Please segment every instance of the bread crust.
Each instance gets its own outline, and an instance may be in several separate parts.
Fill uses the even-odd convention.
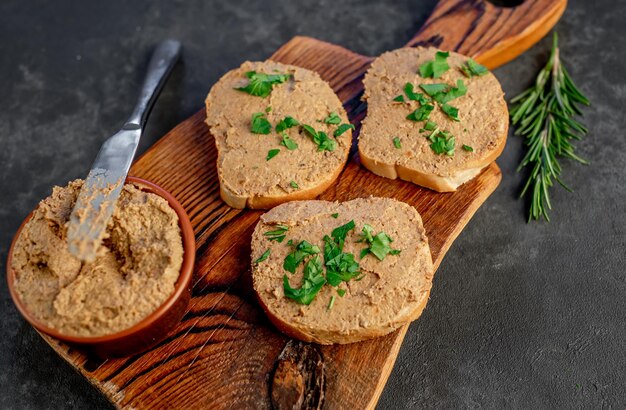
[[[332,185],[337,179],[343,171],[343,167],[335,169],[329,180],[322,182],[317,186],[310,188],[296,191],[278,196],[249,196],[251,197],[238,196],[222,184],[220,184],[220,196],[230,207],[241,209],[245,208],[254,209],[270,209],[276,206],[287,202],[312,199],[317,197]],[[347,154],[346,159],[347,162]]]
[[[508,132],[508,125],[506,132],[498,138],[498,148],[491,154],[482,160],[472,162],[469,167],[451,176],[443,176],[426,173],[397,164],[388,164],[369,157],[363,153],[359,151],[359,157],[363,166],[375,174],[386,178],[393,179],[399,178],[439,192],[454,192],[460,186],[476,177],[482,170],[497,159],[501,154],[505,148]]]
[[[430,290],[428,290],[421,299],[419,304],[408,314],[398,319],[388,326],[381,326],[370,328],[357,334],[344,334],[329,332],[322,332],[318,330],[314,332],[309,328],[293,325],[291,322],[284,320],[273,314],[257,293],[257,300],[267,316],[275,327],[283,333],[290,337],[310,343],[315,343],[323,345],[342,344],[349,344],[363,341],[386,335],[419,318],[426,306],[430,295]]]

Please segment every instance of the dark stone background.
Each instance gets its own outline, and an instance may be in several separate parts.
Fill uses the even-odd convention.
[[[475,216],[453,246],[436,275],[430,302],[422,317],[412,325],[378,407],[388,409],[425,407],[556,408],[626,406],[626,305],[625,255],[626,213],[624,119],[626,46],[626,1],[572,1],[558,26],[564,58],[572,75],[594,103],[584,119],[590,130],[589,137],[577,145],[579,154],[591,161],[590,167],[564,164],[564,178],[575,190],[573,194],[554,188],[552,223],[525,223],[525,203],[517,199],[523,175],[514,172],[523,152],[520,139],[512,136],[499,162],[505,177],[500,187]],[[143,151],[167,131],[202,107],[205,94],[220,75],[247,59],[263,59],[297,33],[334,42],[360,53],[374,55],[403,45],[426,18],[436,1],[321,0],[296,2],[287,0],[171,1],[45,1],[3,0],[0,5],[0,148],[1,180],[0,232],[2,271],[11,237],[22,219],[53,186],[85,175],[102,141],[116,130],[131,111],[151,48],[159,40],[171,36],[184,42],[184,64],[177,68],[151,117],[139,151]],[[107,401],[58,357],[16,313],[3,279],[0,283],[0,386],[0,408],[108,408]],[[510,97],[527,87],[546,58],[549,42],[546,38],[525,55],[495,72]]]

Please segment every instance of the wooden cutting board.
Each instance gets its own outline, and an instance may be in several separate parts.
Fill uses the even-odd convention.
[[[186,315],[168,337],[148,352],[123,359],[100,361],[46,336],[42,336],[52,347],[119,408],[264,408],[310,407],[363,409],[374,407],[393,366],[408,326],[384,337],[351,345],[317,346],[290,340],[274,329],[264,316],[252,293],[249,260],[251,234],[261,212],[232,209],[221,202],[216,171],[216,151],[213,139],[204,123],[205,114],[202,110],[169,132],[134,164],[130,174],[155,182],[173,194],[186,209],[195,231],[197,251],[193,296]],[[481,0],[442,0],[423,27],[407,46],[428,44],[474,56],[480,62],[492,68],[509,61],[540,39],[555,23],[565,9],[566,0],[527,0],[516,8],[501,8]],[[477,209],[498,186],[502,174],[495,163],[455,193],[436,193],[403,181],[377,177],[363,168],[353,146],[353,154],[338,182],[319,198],[329,200],[346,200],[370,195],[392,197],[413,205],[422,215],[436,266]],[[367,108],[360,101],[362,78],[372,59],[311,38],[296,37],[276,51],[271,59],[317,71],[337,92],[357,130]]]

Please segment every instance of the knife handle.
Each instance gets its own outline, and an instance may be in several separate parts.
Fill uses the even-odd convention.
[[[148,66],[148,70],[141,90],[141,93],[132,114],[126,122],[123,129],[143,129],[150,111],[153,106],[157,96],[161,90],[166,80],[180,56],[181,48],[181,43],[175,40],[165,40],[159,44],[153,53]]]

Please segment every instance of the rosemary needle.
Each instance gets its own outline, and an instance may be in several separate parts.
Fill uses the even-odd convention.
[[[582,115],[578,104],[589,105],[589,101],[576,86],[561,62],[556,32],[554,33],[552,49],[548,63],[538,74],[535,85],[510,101],[516,105],[510,110],[511,121],[516,127],[515,134],[523,136],[528,150],[517,171],[527,167],[532,169],[520,196],[520,198],[530,193],[531,197],[528,221],[542,217],[549,221],[548,211],[553,208],[550,201],[549,190],[555,181],[571,192],[561,179],[562,168],[559,162],[559,158],[568,158],[587,165],[585,160],[575,154],[572,140],[579,140],[587,133],[587,129],[573,117]]]

